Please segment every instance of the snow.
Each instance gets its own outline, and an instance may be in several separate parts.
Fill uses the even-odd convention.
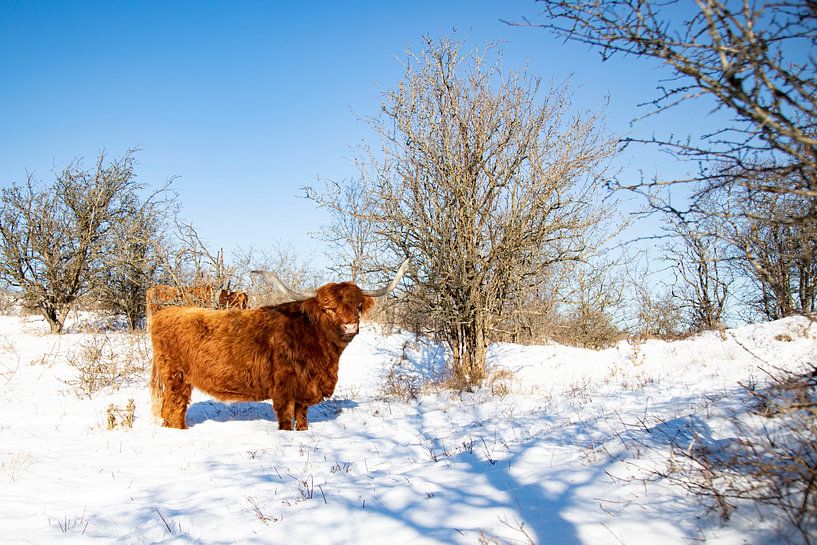
[[[763,382],[772,368],[798,369],[817,358],[817,328],[803,317],[709,333],[678,341],[624,342],[603,351],[556,346],[491,345],[488,358],[494,382],[478,391],[459,393],[427,385],[443,374],[445,351],[439,344],[401,332],[389,334],[377,325],[367,325],[344,353],[335,397],[311,409],[308,432],[280,432],[269,403],[223,404],[195,391],[188,415],[189,430],[159,428],[151,417],[146,368],[119,385],[84,395],[76,362],[89,346],[101,346],[135,366],[150,361],[146,338],[110,328],[100,334],[87,331],[92,318],[75,319],[64,336],[49,335],[42,319],[2,316],[0,324],[0,543],[337,544],[359,543],[422,544],[532,543],[653,545],[657,543],[782,543],[777,521],[745,505],[725,524],[698,499],[654,474],[666,462],[670,437],[682,437],[690,422],[716,439],[726,428],[723,417],[740,408],[741,382]],[[123,408],[131,398],[136,403],[133,426],[107,429],[108,406]],[[386,395],[394,382],[416,395],[402,398]]]

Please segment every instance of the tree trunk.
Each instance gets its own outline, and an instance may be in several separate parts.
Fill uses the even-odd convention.
[[[60,320],[58,316],[57,310],[53,308],[45,308],[40,311],[44,317],[49,325],[51,334],[61,334],[63,327],[63,321]]]
[[[129,331],[135,331],[140,318],[138,314],[135,310],[130,310],[126,312],[126,317]]]
[[[486,358],[487,346],[485,317],[481,310],[476,313],[469,341],[469,345],[471,355],[469,372],[470,382],[473,385],[480,385],[485,378],[486,372]]]
[[[485,363],[487,348],[484,324],[480,323],[460,324],[454,331],[455,333],[449,341],[453,356],[452,368],[456,387],[465,388],[480,385],[485,377]]]

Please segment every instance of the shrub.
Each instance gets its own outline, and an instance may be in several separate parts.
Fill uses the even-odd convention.
[[[761,504],[771,508],[784,533],[793,528],[807,545],[813,543],[817,530],[817,365],[813,365],[803,374],[780,371],[773,375],[771,387],[759,388],[753,384],[745,385],[747,414],[733,417],[735,436],[729,439],[710,440],[696,433],[683,444],[675,442],[668,477],[698,496],[710,499],[723,520],[728,520],[735,509],[745,502]]]
[[[68,363],[78,371],[78,377],[67,382],[74,390],[78,397],[92,398],[98,391],[109,387],[115,390],[144,376],[150,364],[146,338],[143,334],[119,335],[102,335],[90,335],[88,340],[80,345],[77,351],[69,355]],[[125,339],[120,343],[113,343],[114,339]]]

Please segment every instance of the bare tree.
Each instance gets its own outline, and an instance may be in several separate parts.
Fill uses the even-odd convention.
[[[665,279],[666,269],[654,270],[655,265],[658,261],[651,256],[649,252],[642,249],[635,254],[627,257],[625,262],[624,273],[626,280],[628,302],[631,308],[626,312],[628,323],[627,329],[636,337],[645,338],[657,337],[670,338],[679,336],[684,330],[684,317],[677,298],[673,294]]]
[[[612,345],[624,336],[622,329],[616,322],[616,316],[620,314],[624,299],[624,283],[615,270],[621,265],[616,261],[607,261],[599,259],[577,267],[570,267],[570,280],[567,284],[569,289],[564,316],[560,324],[563,330],[556,338],[560,342],[593,349],[601,349]]]
[[[696,140],[670,137],[631,141],[653,143],[680,157],[705,161],[697,177],[691,180],[665,180],[658,183],[676,183],[680,181],[706,182],[698,196],[725,183],[739,183],[759,190],[805,197],[817,196],[817,30],[817,4],[811,1],[784,1],[731,2],[724,0],[696,0],[694,7],[677,1],[652,2],[643,0],[584,1],[544,0],[544,22],[525,23],[544,27],[567,39],[598,47],[604,61],[617,53],[658,60],[671,70],[674,77],[660,87],[658,97],[649,103],[653,108],[647,115],[658,114],[688,101],[704,97],[714,100],[716,108],[731,113],[734,123]],[[731,174],[721,177],[722,170]],[[716,162],[720,168],[710,168]]]
[[[574,267],[566,263],[561,266],[555,265],[545,270],[536,278],[536,282],[524,291],[519,298],[505,302],[507,308],[493,326],[491,340],[499,342],[526,343],[541,343],[554,340],[566,342],[556,331],[561,327],[560,312],[564,297],[562,292]]]
[[[497,325],[510,313],[516,312],[551,267],[565,262],[583,260],[593,249],[593,231],[603,219],[593,189],[604,162],[614,151],[614,141],[603,136],[596,115],[571,115],[566,88],[557,88],[541,98],[540,81],[527,75],[502,70],[499,58],[489,62],[493,48],[463,52],[456,39],[426,40],[424,52],[409,54],[405,75],[398,87],[383,94],[382,117],[370,121],[383,143],[377,153],[371,152],[359,182],[370,196],[367,210],[356,215],[370,223],[391,251],[380,259],[411,257],[416,266],[409,274],[415,284],[408,294],[411,308],[448,343],[453,354],[453,377],[462,385],[477,384],[484,378],[486,347]]]
[[[754,298],[750,302],[766,319],[776,319],[800,313],[809,313],[816,310],[817,298],[817,217],[810,216],[808,201],[796,196],[764,193],[741,188],[733,191],[729,199],[737,210],[727,214],[727,220],[722,221],[726,237],[730,239],[735,251],[740,257],[739,264],[740,272],[750,280],[754,287]]]
[[[233,265],[235,274],[241,286],[248,286],[248,292],[251,306],[272,305],[287,301],[286,296],[259,275],[250,273],[254,270],[272,271],[288,286],[294,290],[304,292],[326,283],[326,279],[321,277],[314,268],[310,259],[306,256],[299,255],[297,249],[293,246],[278,244],[273,244],[269,250],[260,250],[252,248],[238,251],[233,257]]]
[[[175,195],[169,196],[165,188],[151,195],[143,201],[134,194],[127,204],[128,214],[120,221],[113,225],[104,250],[100,257],[101,265],[95,292],[101,304],[116,313],[124,315],[131,330],[139,326],[146,310],[146,293],[148,288],[156,283],[164,268],[167,246],[168,224],[175,201]]]
[[[327,210],[330,214],[330,222],[320,233],[321,238],[330,244],[332,258],[336,272],[350,278],[352,282],[362,285],[366,284],[368,274],[377,270],[377,261],[375,257],[379,253],[383,238],[377,236],[374,223],[365,217],[366,212],[373,207],[372,200],[373,196],[365,185],[354,180],[349,180],[343,183],[335,182],[326,182],[321,189],[310,187],[303,188],[304,197],[315,202],[318,206]]]
[[[157,279],[158,283],[184,288],[197,287],[208,288],[200,292],[208,294],[209,300],[194,300],[196,304],[205,307],[218,308],[220,290],[224,289],[231,290],[238,279],[234,265],[225,262],[223,248],[215,251],[207,246],[206,242],[201,238],[193,225],[176,218],[165,243],[161,247],[161,268]]]
[[[671,263],[675,278],[675,283],[672,292],[688,316],[689,326],[692,331],[699,331],[716,329],[722,326],[722,320],[730,293],[730,287],[734,280],[726,264],[727,248],[721,236],[712,230],[706,217],[700,219],[702,223],[692,223],[672,214],[667,220],[667,224],[665,228],[672,237],[664,246],[665,259]]]
[[[545,27],[563,38],[598,48],[604,61],[616,54],[657,61],[670,70],[671,77],[660,82],[656,98],[642,105],[650,117],[698,100],[711,101],[715,109],[731,117],[728,123],[710,133],[685,136],[660,135],[645,139],[631,138],[624,142],[656,145],[676,157],[697,162],[697,173],[685,179],[661,178],[613,186],[648,194],[651,206],[692,225],[704,217],[722,226],[714,232],[725,244],[738,271],[753,282],[760,293],[755,299],[765,317],[782,316],[797,311],[798,303],[787,301],[783,294],[793,294],[794,279],[786,279],[782,273],[804,275],[804,288],[809,282],[805,268],[792,262],[806,254],[777,250],[777,265],[764,258],[783,235],[810,231],[817,216],[817,6],[814,2],[788,1],[733,2],[724,0],[697,0],[693,4],[675,1],[615,0],[609,2],[544,0],[543,20],[514,23]],[[671,198],[656,198],[660,188],[672,188],[681,183],[691,184],[689,198],[684,205],[671,204]],[[745,206],[747,194],[755,201],[776,201],[776,195],[786,196],[788,215],[774,212],[767,206],[755,209]],[[707,231],[695,234],[700,241],[709,238]],[[808,309],[808,293],[798,296]],[[761,209],[772,215],[762,217]],[[753,248],[759,242],[765,249]]]
[[[69,310],[76,300],[91,289],[101,249],[112,227],[122,220],[128,208],[122,204],[138,188],[133,171],[133,152],[128,152],[124,157],[107,162],[104,152],[99,155],[94,169],[85,169],[79,160],[74,161],[58,174],[53,185],[42,187],[30,174],[25,185],[13,184],[2,190],[0,216],[0,274],[10,285],[22,289],[26,303],[41,312],[50,326],[52,333],[60,333]]]

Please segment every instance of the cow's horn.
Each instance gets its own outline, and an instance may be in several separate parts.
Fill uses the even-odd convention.
[[[274,273],[267,271],[254,270],[250,273],[262,275],[269,280],[278,291],[286,295],[295,301],[304,301],[315,297],[316,293],[315,291],[302,293],[294,291],[285,285]]]
[[[388,285],[376,290],[363,290],[364,295],[372,297],[381,297],[386,295],[393,290],[401,279],[409,265],[409,259],[407,258],[401,265],[392,281]]]

